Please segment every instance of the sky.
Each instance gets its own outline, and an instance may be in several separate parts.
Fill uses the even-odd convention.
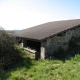
[[[20,30],[32,27],[38,25],[48,22],[61,20],[76,19],[80,19],[80,0],[0,0],[0,26],[7,30]]]

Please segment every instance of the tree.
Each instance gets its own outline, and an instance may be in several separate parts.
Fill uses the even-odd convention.
[[[2,66],[2,68],[8,68],[21,59],[20,58],[19,52],[15,46],[16,41],[15,37],[12,36],[6,33],[6,31],[4,31],[4,30],[1,26],[0,29],[0,66]]]

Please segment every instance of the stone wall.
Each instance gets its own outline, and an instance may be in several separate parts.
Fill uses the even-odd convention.
[[[47,38],[46,43],[46,54],[49,53],[47,54],[52,54],[54,51],[55,50],[59,47],[65,48],[63,49],[66,50],[68,49],[68,45],[69,41],[71,38],[72,37],[79,37],[80,35],[80,28],[79,27],[71,30],[69,30],[68,31],[61,33],[63,34],[59,33],[62,35],[57,35],[50,38]]]

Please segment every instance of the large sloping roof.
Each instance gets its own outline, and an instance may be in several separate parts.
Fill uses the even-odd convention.
[[[77,19],[73,20],[68,20],[58,21],[50,22],[43,24],[30,28],[22,30],[16,33],[16,36],[21,37],[27,38],[30,39],[41,40],[53,35],[54,35],[63,31],[74,27],[78,25],[80,25],[80,19]]]

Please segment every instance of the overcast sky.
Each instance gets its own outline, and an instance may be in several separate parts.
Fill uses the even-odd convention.
[[[17,30],[17,29],[19,30],[35,26],[41,24],[52,21],[60,20],[75,19],[79,19],[80,17],[80,0],[0,0],[0,27],[1,25],[4,29],[11,30]]]

